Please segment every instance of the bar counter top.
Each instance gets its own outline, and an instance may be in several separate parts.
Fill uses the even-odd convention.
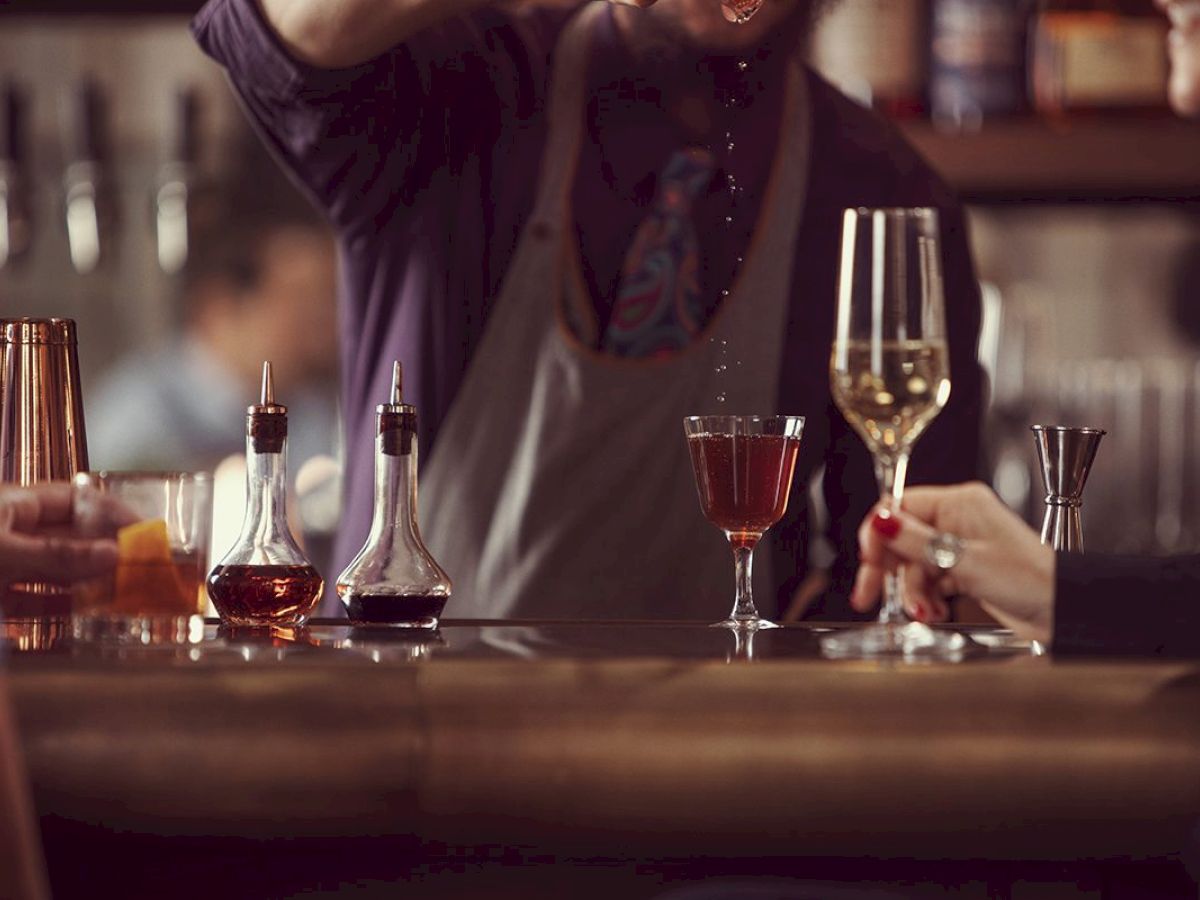
[[[758,633],[750,645],[724,630],[674,623],[446,623],[435,636],[414,642],[321,622],[300,633],[265,639],[218,635],[211,624],[162,644],[77,643],[46,630],[21,641],[44,649],[15,653],[19,629],[9,622],[9,678],[39,809],[44,816],[138,834],[283,838],[413,835],[449,845],[519,846],[553,854],[645,856],[775,856],[1038,860],[1159,858],[1182,852],[1200,807],[1200,665],[1184,661],[1054,660],[998,631],[975,629],[980,652],[958,664],[835,662],[818,658],[816,628],[796,626]]]

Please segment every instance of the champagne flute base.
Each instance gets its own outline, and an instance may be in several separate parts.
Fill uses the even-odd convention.
[[[761,618],[741,619],[731,617],[718,622],[713,623],[708,627],[747,631],[754,631],[781,628],[779,624]]]
[[[826,658],[841,659],[900,659],[955,662],[962,660],[969,652],[970,644],[969,638],[955,632],[936,630],[917,622],[904,623],[877,623],[861,628],[841,631],[821,638],[821,652]]]

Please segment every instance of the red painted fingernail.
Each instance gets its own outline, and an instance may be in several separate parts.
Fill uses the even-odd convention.
[[[928,617],[928,612],[925,606],[918,602],[915,606],[914,616],[918,621],[923,623],[927,621]]]
[[[886,539],[894,539],[898,534],[901,528],[901,522],[895,517],[883,510],[881,510],[874,515],[871,522],[871,527]]]

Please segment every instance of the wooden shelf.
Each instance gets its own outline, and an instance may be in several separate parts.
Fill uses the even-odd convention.
[[[987,202],[1043,200],[1200,200],[1200,124],[1168,117],[1132,117],[1084,118],[1058,121],[1029,118],[992,122],[976,133],[952,133],[941,131],[926,122],[901,122],[901,129],[936,169],[968,200]]]

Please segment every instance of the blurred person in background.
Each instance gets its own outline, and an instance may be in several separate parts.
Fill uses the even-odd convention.
[[[941,219],[953,394],[914,456],[910,482],[950,482],[973,476],[978,462],[981,380],[975,357],[980,305],[961,205],[893,126],[843,96],[801,63],[816,0],[768,0],[746,24],[733,24],[756,0],[643,0],[625,5],[559,0],[408,0],[210,0],[192,23],[199,44],[224,66],[265,140],[326,212],[337,231],[342,262],[343,398],[347,429],[346,500],[335,559],[347,561],[361,545],[371,519],[374,406],[386,397],[393,358],[404,363],[406,395],[421,415],[421,533],[455,582],[449,614],[480,617],[709,618],[728,602],[729,561],[722,537],[700,514],[680,420],[688,414],[780,412],[807,416],[789,506],[757,560],[765,613],[782,614],[808,574],[808,486],[821,467],[834,558],[831,589],[808,608],[808,616],[844,619],[856,559],[854,529],[878,493],[869,455],[831,402],[828,370],[842,210],[853,206],[935,206]]]
[[[244,452],[246,407],[259,398],[262,361],[272,360],[277,396],[290,412],[289,453],[293,475],[307,459],[333,452],[336,429],[336,252],[327,226],[302,198],[276,192],[277,201],[250,187],[236,191],[220,215],[197,226],[182,283],[184,321],[181,334],[164,348],[126,355],[86,396],[89,456],[96,469],[211,470],[224,458]]]
[[[1022,636],[1048,643],[1055,651],[1200,656],[1200,554],[1162,558],[1056,553],[984,484],[968,484],[945,487],[917,488],[905,495],[902,511],[875,508],[859,528],[861,563],[851,601],[856,610],[870,609],[877,601],[884,572],[903,569],[907,613],[922,622],[946,621],[951,597],[962,595],[978,600],[998,621]],[[1171,66],[1168,96],[1177,114],[1200,117],[1200,0],[1157,0],[1172,22],[1168,42]],[[950,556],[937,551],[953,548]]]

